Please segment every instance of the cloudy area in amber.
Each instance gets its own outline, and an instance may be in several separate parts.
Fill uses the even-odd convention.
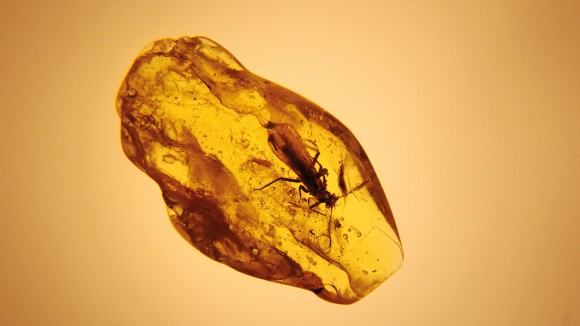
[[[0,259],[0,325],[224,325],[294,324],[375,325],[479,325],[502,324],[535,325],[580,324],[580,226],[578,196],[580,192],[580,97],[577,90],[580,83],[578,3],[574,1],[495,1],[467,3],[398,1],[318,2],[305,1],[232,3],[187,1],[145,2],[12,1],[0,4],[2,117],[0,121],[1,170]],[[133,166],[122,153],[115,95],[138,50],[153,39],[184,36],[207,35],[234,53],[247,68],[314,101],[346,124],[365,148],[391,204],[405,250],[405,262],[399,272],[361,301],[349,306],[330,304],[305,291],[252,278],[206,258],[176,234],[168,218],[156,184]]]

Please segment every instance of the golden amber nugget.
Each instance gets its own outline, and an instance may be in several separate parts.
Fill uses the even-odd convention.
[[[123,150],[130,160],[159,184],[172,224],[185,239],[204,254],[241,272],[259,278],[310,290],[323,299],[340,304],[354,303],[364,297],[399,269],[403,260],[402,246],[393,216],[376,174],[363,149],[352,133],[339,121],[317,105],[297,94],[249,72],[223,47],[204,37],[185,37],[178,39],[163,39],[155,42],[138,56],[122,84],[117,99],[117,108],[121,121]]]

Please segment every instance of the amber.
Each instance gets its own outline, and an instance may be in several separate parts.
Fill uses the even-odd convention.
[[[223,47],[204,37],[157,40],[139,54],[121,85],[117,100],[123,150],[130,160],[159,184],[172,223],[179,234],[205,255],[248,275],[309,290],[321,298],[336,303],[347,304],[359,301],[398,270],[403,260],[402,246],[392,213],[376,174],[366,154],[352,133],[337,119],[315,104],[295,93],[251,73]]]

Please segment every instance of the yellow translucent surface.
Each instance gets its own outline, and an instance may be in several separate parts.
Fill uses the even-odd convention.
[[[121,118],[123,148],[129,159],[159,184],[172,222],[179,233],[205,255],[249,275],[310,290],[325,300],[337,303],[352,303],[364,297],[396,271],[403,261],[402,248],[395,222],[380,183],[361,145],[342,123],[315,104],[296,94],[249,72],[225,49],[209,39],[198,37],[157,40],[137,58],[118,92],[117,108]]]

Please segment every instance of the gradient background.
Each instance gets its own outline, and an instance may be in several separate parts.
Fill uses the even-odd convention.
[[[0,8],[0,99],[0,188],[0,325],[495,325],[580,325],[580,26],[578,1],[318,1],[165,1],[19,1],[2,1]],[[116,92],[133,59],[146,44],[160,37],[204,34],[225,46],[250,70],[312,99],[348,125],[368,152],[393,207],[407,257],[401,270],[361,302],[348,306],[330,304],[305,291],[250,278],[203,256],[180,238],[169,223],[158,187],[123,156],[119,139],[119,123],[114,104]]]

